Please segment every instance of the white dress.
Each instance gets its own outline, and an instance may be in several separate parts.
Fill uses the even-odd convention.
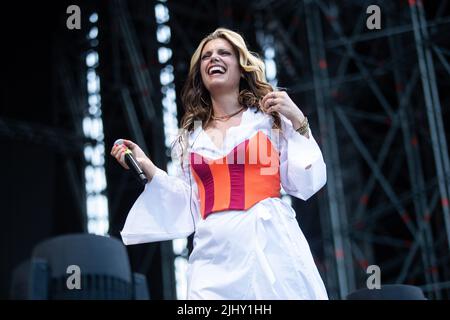
[[[208,215],[205,220],[201,217],[197,186],[190,170],[181,171],[177,176],[169,176],[165,171],[158,169],[155,175],[147,185],[130,210],[121,234],[123,241],[126,245],[188,237],[194,232],[194,248],[189,258],[187,299],[328,299],[327,293],[314,261],[308,244],[295,218],[296,214],[292,207],[278,198],[267,198],[257,203],[247,210],[231,210],[218,212]],[[280,159],[280,182],[285,192],[300,199],[307,200],[326,184],[326,168],[320,149],[311,133],[309,139],[295,132],[290,121],[281,115],[283,131],[279,139],[273,138],[272,143],[278,148]],[[271,137],[273,119],[254,108],[249,108],[243,113],[240,126],[229,128],[222,149],[218,148],[200,126],[190,134],[189,143],[192,151],[210,159],[217,159],[225,156],[237,145],[260,131]]]

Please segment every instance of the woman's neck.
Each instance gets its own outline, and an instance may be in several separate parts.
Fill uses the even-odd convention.
[[[238,101],[238,91],[228,94],[212,95],[211,98],[213,110],[213,114],[218,117],[227,115],[231,114],[235,112],[241,108],[241,106]]]

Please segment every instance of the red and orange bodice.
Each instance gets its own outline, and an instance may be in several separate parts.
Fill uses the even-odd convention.
[[[247,210],[261,200],[272,197],[280,197],[280,177],[279,168],[280,162],[279,153],[273,145],[270,138],[259,130],[255,135],[236,146],[225,157],[213,160],[204,157],[194,152],[190,152],[191,169],[198,187],[199,198],[201,209],[201,214],[204,220],[211,213],[227,210]]]

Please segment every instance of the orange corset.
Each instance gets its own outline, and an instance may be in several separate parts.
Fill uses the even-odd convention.
[[[212,160],[204,157],[194,152],[190,152],[191,169],[198,187],[202,216],[204,220],[210,213],[226,210],[245,210],[262,200],[271,197],[280,197],[279,154],[269,139],[263,132],[259,131],[253,137],[242,142],[223,158]]]

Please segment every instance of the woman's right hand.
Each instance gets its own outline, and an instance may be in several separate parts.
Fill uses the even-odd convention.
[[[121,166],[128,170],[129,168],[125,161],[124,155],[127,148],[131,151],[135,159],[146,174],[149,179],[152,177],[156,168],[152,161],[150,160],[138,145],[129,140],[123,139],[123,144],[121,145],[116,144],[113,146],[110,154],[116,159]]]

